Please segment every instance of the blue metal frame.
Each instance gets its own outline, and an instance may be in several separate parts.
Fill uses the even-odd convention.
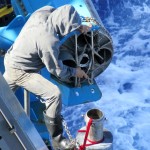
[[[19,5],[22,5],[28,13],[32,13],[39,8],[44,6],[46,5],[50,5],[56,8],[63,5],[68,4],[73,5],[75,7],[79,14],[82,14],[84,16],[89,17],[91,16],[87,7],[84,0],[35,0],[37,1],[33,0],[22,0],[21,2],[18,0],[11,0],[12,4],[14,8],[15,13],[18,15],[23,15],[24,17],[24,14],[21,6]]]

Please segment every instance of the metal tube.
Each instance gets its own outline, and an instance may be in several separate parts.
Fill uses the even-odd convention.
[[[27,115],[30,117],[30,94],[28,90],[24,89],[24,109]]]
[[[113,136],[109,130],[103,128],[103,124],[105,120],[105,118],[103,112],[98,109],[89,109],[91,110],[87,111],[84,117],[86,124],[86,126],[81,128],[78,132],[76,139],[77,139],[79,145],[83,145],[86,139],[86,144],[88,145],[89,143],[89,146],[86,147],[86,150],[113,150]],[[89,129],[88,135],[86,134],[87,129]],[[89,127],[89,122],[91,122],[90,126],[90,130]],[[86,138],[86,136],[88,136],[87,139]],[[92,118],[92,123],[91,121]]]
[[[91,31],[91,41],[92,53],[92,59],[93,63],[92,66],[92,70],[94,67],[94,48],[93,35],[93,31]]]
[[[92,141],[98,141],[103,139],[103,123],[105,119],[104,115],[103,114],[100,110],[96,109],[92,109],[88,111],[85,116],[85,121],[87,125],[90,118],[93,120],[92,125],[89,132],[88,139]]]
[[[94,63],[94,46],[93,35],[93,31],[91,31],[91,40],[92,54],[92,62],[91,71],[92,69],[91,74],[91,80],[90,78],[91,81],[91,85],[93,82],[93,77]]]
[[[78,55],[78,51],[77,38],[77,33],[75,36],[75,58],[77,66],[78,68],[79,64]],[[79,78],[75,77],[75,86],[78,86],[78,79]]]

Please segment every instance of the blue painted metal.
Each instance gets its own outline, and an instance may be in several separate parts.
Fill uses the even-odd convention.
[[[81,104],[99,100],[101,97],[101,93],[96,83],[95,82],[91,85],[85,83],[80,87],[70,87],[63,84],[59,84],[57,81],[56,83],[59,87],[62,93],[62,97],[63,103],[64,105],[69,106]]]
[[[44,68],[45,69],[42,69],[41,73],[44,77],[48,79],[59,87],[61,91],[62,95],[62,100],[63,104],[67,106],[71,106],[81,104],[90,102],[100,100],[100,99],[102,95],[100,90],[98,86],[95,81],[93,84],[85,83],[81,85],[83,86],[79,87],[74,87],[61,82],[56,79],[52,77],[50,77],[50,75],[48,71]]]
[[[20,3],[20,0],[11,0],[13,7],[14,5],[14,10],[17,15],[23,15],[24,17],[24,11],[25,11],[30,14],[31,13],[32,13],[39,8],[46,5],[50,5],[56,8],[63,5],[68,4],[70,4],[74,6],[78,12],[78,13],[83,15],[89,17],[91,16],[87,7],[84,0],[42,0],[44,1],[40,0],[30,0],[26,1],[28,0],[22,0]]]
[[[20,15],[19,15],[15,17],[7,26],[3,27],[0,28],[0,48],[4,50],[7,50],[13,43],[17,37],[20,32],[22,28],[26,22],[29,16],[29,15],[25,17],[24,17]]]

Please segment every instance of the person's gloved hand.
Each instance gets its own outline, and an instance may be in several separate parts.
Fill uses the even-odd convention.
[[[77,69],[76,67],[76,75],[75,76],[79,78],[86,78],[87,80],[88,76],[79,66]]]

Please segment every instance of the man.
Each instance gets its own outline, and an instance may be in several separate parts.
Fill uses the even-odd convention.
[[[42,67],[46,67],[49,72],[54,75],[61,79],[66,78],[73,76],[80,78],[88,78],[87,74],[80,68],[73,68],[63,65],[62,61],[58,59],[59,53],[60,42],[60,38],[71,32],[75,30],[79,30],[82,32],[87,32],[91,27],[81,25],[81,20],[77,12],[72,5],[65,5],[56,9],[50,6],[46,6],[40,9],[33,13],[27,22],[24,26],[19,35],[14,43],[8,51],[5,57],[5,71],[4,76],[10,87],[14,91],[20,86],[24,88],[45,100],[46,109],[43,114],[44,114],[45,123],[49,132],[50,132],[53,142],[54,146],[63,149],[72,149],[74,146],[62,135],[63,131],[61,115],[61,94],[59,88],[55,85],[43,77],[38,73]]]

